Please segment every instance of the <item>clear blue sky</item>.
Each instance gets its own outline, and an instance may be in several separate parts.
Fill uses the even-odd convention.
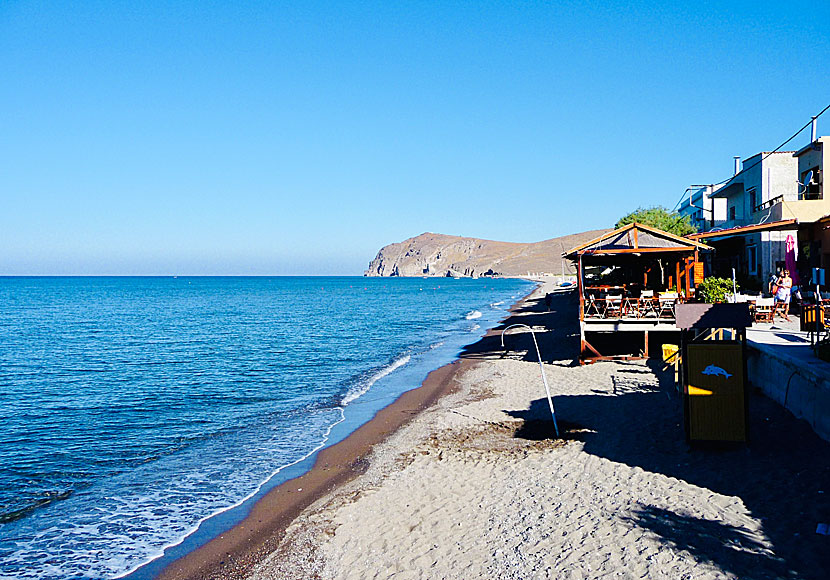
[[[830,2],[621,2],[601,9],[588,2],[130,2],[30,2],[10,0],[0,6],[0,274],[360,274],[380,246],[428,231],[510,241],[534,241],[608,225],[639,205],[674,205],[688,184],[721,180],[731,173],[732,158],[774,148],[830,102]],[[819,120],[820,134],[830,134],[830,112]],[[793,144],[797,149],[809,139],[803,134]]]

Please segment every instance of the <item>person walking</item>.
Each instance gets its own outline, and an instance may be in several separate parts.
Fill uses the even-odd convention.
[[[791,292],[793,284],[789,271],[785,269],[775,283],[777,287],[777,291],[775,295],[775,311],[776,315],[780,306],[783,312],[781,315],[786,321],[790,321],[788,314],[791,297]]]

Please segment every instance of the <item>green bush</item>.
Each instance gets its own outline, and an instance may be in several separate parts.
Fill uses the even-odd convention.
[[[732,294],[733,288],[732,280],[718,277],[709,277],[696,286],[696,294],[699,299],[704,302],[709,303],[725,302],[728,296]]]

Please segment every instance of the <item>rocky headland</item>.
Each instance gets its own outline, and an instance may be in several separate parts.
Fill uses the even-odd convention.
[[[574,274],[571,264],[560,257],[563,252],[599,236],[610,230],[603,229],[583,232],[532,243],[516,243],[431,233],[425,233],[398,243],[393,243],[382,248],[370,263],[364,276],[439,276],[443,277],[516,276]]]

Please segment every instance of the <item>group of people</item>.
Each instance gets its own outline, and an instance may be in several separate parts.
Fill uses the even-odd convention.
[[[779,307],[781,310],[780,314],[785,320],[790,321],[788,314],[791,298],[793,294],[793,281],[788,270],[785,269],[778,274],[773,275],[769,283],[769,289],[775,299],[775,314],[779,314]],[[798,290],[796,287],[796,297]]]

